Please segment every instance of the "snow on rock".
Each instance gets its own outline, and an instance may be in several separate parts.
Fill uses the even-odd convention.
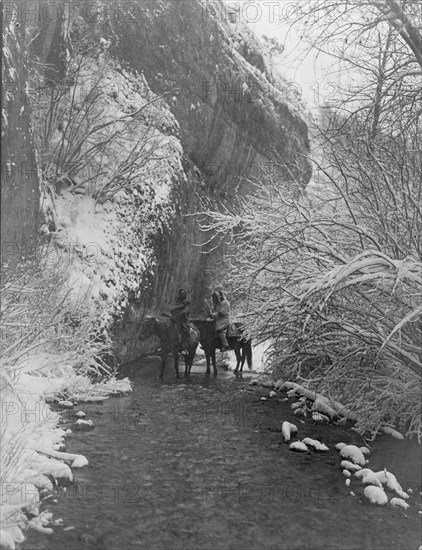
[[[269,397],[272,398],[277,396],[277,393],[275,391],[271,391],[269,394]]]
[[[3,483],[1,489],[1,497],[2,507],[4,505],[14,507],[16,510],[20,508],[28,508],[40,502],[40,498],[38,490],[34,484],[29,482],[22,482],[22,483],[12,480]],[[10,511],[12,508],[9,508]]]
[[[282,424],[282,434],[285,442],[289,442],[291,438],[292,435],[297,433],[298,431],[297,427],[293,424],[289,422],[285,421]]]
[[[376,487],[372,485],[368,485],[364,490],[364,494],[367,499],[373,504],[384,505],[388,503],[388,498],[386,494],[382,488]]]
[[[370,449],[368,447],[364,446],[363,446],[361,447],[360,448],[360,449],[364,455],[369,455],[370,453]]]
[[[375,473],[368,473],[362,477],[362,483],[366,485],[371,485],[376,486],[382,488],[382,485],[380,481]]]
[[[302,440],[302,442],[306,444],[308,446],[313,447],[316,451],[323,452],[329,451],[329,448],[324,444],[319,441],[308,437]]]
[[[342,460],[340,465],[341,467],[341,468],[353,471],[354,472],[361,470],[361,466],[358,465],[346,460]]]
[[[79,412],[76,412],[75,416],[78,418],[84,418],[86,417],[86,413],[82,411],[77,411]]]
[[[346,444],[342,442],[340,442],[335,445],[335,447],[336,449],[340,451],[340,450],[346,446]]]
[[[281,379],[279,379],[275,384],[275,386],[274,386],[276,390],[281,390],[284,384],[284,381]]]
[[[77,456],[74,460],[71,465],[72,468],[80,468],[84,466],[88,465],[88,461],[86,457],[82,455],[77,455]]]
[[[81,467],[88,464],[88,460],[83,455],[70,453],[62,452],[57,451],[40,446],[35,449],[39,452],[48,456],[48,457],[70,463],[74,467]]]
[[[274,381],[270,380],[263,380],[260,382],[261,386],[269,388],[274,388]]]
[[[76,429],[83,430],[90,429],[94,427],[94,424],[92,420],[79,419],[75,422],[74,426]]]
[[[40,457],[40,461],[37,467],[42,474],[46,475],[50,475],[57,479],[67,479],[72,482],[73,478],[73,475],[69,466],[61,461],[51,458],[44,457]]]
[[[398,440],[403,440],[405,439],[403,435],[399,432],[393,428],[389,426],[381,426],[381,431],[382,431],[386,434],[390,435],[394,438]]]
[[[299,384],[288,381],[283,383],[279,380],[277,383],[279,390],[289,390],[287,395],[292,395],[296,393],[305,397],[313,402],[313,410],[317,413],[321,413],[332,419],[333,418],[340,415],[347,418],[352,418],[351,414],[341,403],[329,399],[321,394],[303,387]]]
[[[396,478],[393,474],[385,469],[381,471],[374,473],[382,484],[387,486],[390,490],[394,491],[400,498],[404,499],[408,499],[409,495],[405,492],[403,490]]]
[[[401,498],[393,497],[390,501],[390,505],[396,507],[400,507],[406,510],[409,508],[409,504],[404,500]]]
[[[329,418],[325,415],[315,411],[313,412],[312,413],[312,420],[315,422],[323,423],[327,423],[329,422]]]
[[[8,526],[0,527],[0,547],[9,550],[14,550],[17,548],[16,545],[25,542],[25,537],[22,531],[18,525],[18,523],[22,524],[22,525],[26,523],[26,517],[22,514],[17,518],[15,513],[14,518],[12,515],[11,521],[16,522],[15,525]],[[3,505],[2,508],[6,508]],[[2,520],[2,526],[4,525]]]
[[[267,399],[267,398],[263,396],[259,399],[262,401],[266,401]]]
[[[318,398],[314,401],[312,409],[316,412],[329,417],[332,418],[337,415],[337,413],[335,409],[329,404],[328,400],[324,399],[323,401],[322,396],[318,396]]]
[[[361,466],[365,466],[366,460],[361,450],[357,446],[353,445],[347,445],[342,447],[340,451],[340,455],[345,458],[348,459]]]
[[[363,477],[369,474],[373,474],[374,473],[371,469],[367,468],[363,468],[358,471],[355,472],[355,477],[359,479],[363,479]]]
[[[351,481],[348,477],[345,481],[345,484],[348,488],[350,485]]]
[[[351,477],[351,474],[349,470],[345,469],[344,469],[342,473],[343,473],[344,476],[348,478]]]
[[[250,386],[259,385],[259,383],[257,379],[252,379],[249,383]]]
[[[46,476],[42,474],[39,474],[35,476],[27,479],[28,482],[33,484],[39,491],[44,491],[50,493],[54,492],[53,491],[53,484],[51,480]]]
[[[289,447],[290,450],[304,452],[308,451],[308,448],[306,444],[302,442],[298,441],[297,441],[290,444]]]
[[[63,408],[72,408],[74,407],[74,403],[71,401],[68,400],[58,401],[58,406],[62,407]]]
[[[52,512],[45,511],[40,514],[29,521],[28,526],[32,529],[41,533],[46,534],[53,534],[54,532],[52,528],[46,526],[51,523],[52,519]]]

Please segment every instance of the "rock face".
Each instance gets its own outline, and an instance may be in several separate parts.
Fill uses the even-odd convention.
[[[242,176],[248,176],[261,163],[273,165],[277,156],[298,179],[307,181],[310,176],[310,166],[301,156],[308,151],[307,127],[292,105],[286,104],[287,92],[273,87],[259,43],[249,29],[236,22],[224,8],[225,4],[200,2],[196,0],[168,1],[146,0],[133,7],[132,13],[110,13],[109,21],[113,32],[109,35],[113,43],[113,50],[119,59],[143,72],[154,92],[164,94],[180,125],[182,142],[185,152],[199,169],[207,184],[207,191],[223,198],[229,197],[239,192],[237,184]]]
[[[2,123],[1,171],[2,192],[1,211],[1,264],[11,265],[33,255],[36,246],[37,238],[39,199],[39,186],[31,128],[29,100],[26,91],[28,68],[27,40],[24,29],[16,18],[17,7],[10,3],[4,14],[3,26]]]
[[[165,222],[151,227],[143,212],[137,227],[145,227],[144,235],[130,235],[130,254],[149,246],[151,262],[137,284],[142,292],[128,291],[128,277],[123,266],[106,277],[122,281],[116,302],[119,312],[110,316],[109,325],[113,333],[117,358],[121,361],[131,360],[147,349],[139,339],[141,323],[147,314],[156,314],[166,309],[180,287],[186,287],[191,294],[194,315],[202,312],[204,299],[208,293],[208,277],[221,253],[205,256],[205,236],[199,232],[193,216],[186,216],[202,209],[204,204],[217,207],[249,192],[247,178],[260,175],[261,170],[289,178],[293,185],[306,185],[312,172],[305,158],[309,148],[306,123],[300,117],[300,107],[286,90],[274,87],[259,43],[250,30],[241,25],[216,2],[203,4],[198,0],[165,1],[155,0],[117,4],[99,1],[87,7],[65,3],[52,17],[38,17],[40,32],[34,44],[35,52],[41,61],[56,69],[47,75],[56,81],[63,77],[65,62],[72,49],[68,32],[70,21],[84,20],[97,51],[106,48],[108,57],[96,56],[103,64],[112,58],[116,74],[133,71],[142,72],[147,92],[163,96],[162,104],[176,122],[169,127],[153,118],[143,120],[139,133],[148,125],[157,128],[161,135],[180,142],[180,157],[169,176],[172,183]],[[106,217],[120,219],[121,227],[137,219],[136,199],[132,195],[123,199],[130,210],[122,210],[122,203],[108,206],[113,212],[101,212]],[[81,268],[86,279],[109,284],[98,266],[94,269]],[[89,205],[83,197],[69,195],[75,212],[80,216]],[[114,238],[122,248],[127,245],[128,234],[123,231]],[[110,304],[109,290],[96,293]],[[112,239],[105,226],[101,240]],[[66,199],[61,195],[62,212],[66,212]],[[116,90],[116,97],[126,95],[126,90]],[[75,202],[84,201],[85,206],[80,208]],[[63,239],[56,231],[55,240]],[[162,183],[156,180],[157,190]],[[89,215],[96,216],[94,208]]]

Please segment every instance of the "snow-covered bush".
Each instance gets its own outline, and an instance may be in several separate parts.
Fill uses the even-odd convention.
[[[371,173],[372,188],[368,188],[363,153],[358,164],[357,157],[344,155],[338,169],[349,175],[344,181],[332,171],[332,188],[323,199],[311,201],[305,197],[299,200],[292,199],[287,183],[268,181],[257,184],[256,194],[241,203],[236,213],[204,212],[200,222],[203,229],[210,232],[210,239],[224,238],[228,242],[230,286],[234,302],[241,302],[244,316],[254,339],[271,342],[269,362],[277,377],[298,378],[308,387],[343,403],[358,421],[357,430],[375,432],[384,423],[395,423],[410,436],[422,437],[419,388],[422,371],[422,264],[419,238],[413,233],[422,223],[418,197],[421,181],[417,163],[401,152],[397,142],[389,164],[380,164]],[[391,177],[394,159],[407,167],[401,179],[396,178],[394,187],[383,189],[382,183],[385,177]],[[373,148],[366,159],[369,163],[375,153]],[[397,220],[388,226],[386,219]],[[375,187],[382,196],[376,195]]]
[[[62,74],[52,77],[48,66],[33,65],[31,82],[36,143],[41,166],[43,184],[59,192],[66,187],[74,193],[88,194],[101,204],[111,199],[121,191],[145,193],[144,182],[154,169],[158,161],[168,156],[168,141],[157,129],[160,124],[159,109],[152,111],[151,106],[162,103],[162,98],[151,93],[141,75],[129,73],[108,55],[107,41],[86,29],[87,24],[77,18],[69,24],[66,65]],[[171,126],[170,131],[175,133],[178,129]],[[157,120],[151,119],[153,111]]]
[[[39,248],[35,257],[20,264],[12,269],[3,268],[0,286],[2,297],[2,306],[0,316],[0,324],[2,335],[0,351],[3,365],[2,375],[8,381],[19,373],[28,356],[40,353],[71,353],[73,358],[72,364],[83,374],[99,375],[108,374],[109,370],[104,363],[105,357],[110,353],[107,338],[97,328],[96,310],[89,309],[84,295],[79,296],[71,292],[68,277],[68,263],[59,260],[49,247]]]

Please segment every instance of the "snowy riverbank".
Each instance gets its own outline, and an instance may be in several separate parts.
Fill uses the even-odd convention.
[[[60,524],[60,518],[54,518],[47,508],[40,512],[41,502],[53,492],[54,484],[73,480],[72,470],[87,465],[89,457],[62,452],[66,449],[66,438],[71,432],[59,428],[60,412],[53,411],[58,407],[75,410],[75,429],[89,428],[93,425],[76,413],[76,407],[83,402],[104,401],[109,395],[129,392],[132,388],[128,379],[117,380],[113,377],[94,385],[90,378],[76,373],[72,361],[72,354],[58,355],[43,353],[28,358],[20,367],[19,371],[11,372],[8,377],[2,376],[0,389],[2,405],[1,410],[1,475],[2,482],[0,516],[0,547],[12,550],[25,539],[24,531],[31,529],[47,534],[53,534],[52,526]]]

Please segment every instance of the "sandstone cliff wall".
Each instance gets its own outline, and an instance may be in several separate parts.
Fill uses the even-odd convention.
[[[95,2],[87,10],[78,3],[68,3],[52,17],[43,17],[41,11],[37,22],[40,32],[33,45],[38,60],[46,65],[44,78],[57,83],[64,78],[79,29],[83,28],[96,52],[91,60],[101,65],[108,79],[96,106],[100,114],[104,106],[125,115],[135,106],[152,97],[162,96],[161,100],[132,123],[131,131],[140,136],[149,126],[166,141],[166,158],[154,173],[140,174],[133,191],[123,192],[101,207],[94,204],[87,186],[74,187],[86,174],[87,167],[73,176],[72,184],[63,191],[55,187],[56,203],[44,207],[44,216],[56,218],[46,224],[47,239],[62,250],[64,243],[75,243],[70,268],[77,288],[93,287],[92,298],[107,330],[113,335],[117,358],[121,361],[132,360],[148,348],[138,340],[143,317],[166,310],[179,287],[186,286],[193,300],[194,314],[201,313],[215,259],[221,258],[221,250],[212,255],[203,255],[205,238],[199,231],[192,214],[207,205],[218,208],[249,192],[248,176],[258,176],[263,165],[305,185],[310,177],[310,168],[305,158],[309,148],[306,125],[301,117],[299,103],[282,88],[273,87],[260,45],[251,33],[218,9],[206,10],[199,0],[145,0],[137,3]],[[94,259],[87,252],[94,233],[99,250]],[[136,78],[143,83],[137,90]],[[116,154],[110,144],[109,155]]]

